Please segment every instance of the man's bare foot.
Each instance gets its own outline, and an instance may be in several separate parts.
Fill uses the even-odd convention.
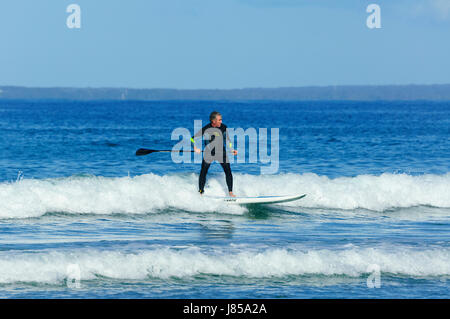
[[[229,192],[229,196],[232,197],[237,197],[232,193],[234,192]]]

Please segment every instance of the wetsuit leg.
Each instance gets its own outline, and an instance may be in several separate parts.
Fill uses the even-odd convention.
[[[199,179],[199,192],[202,193],[204,192],[204,188],[206,181],[206,176],[211,163],[207,163],[203,158]]]
[[[227,159],[225,154],[224,157],[224,159],[220,164],[222,167],[224,171],[226,177],[226,181],[229,193],[230,192],[232,192],[233,184],[233,179],[232,175],[231,168],[228,158]]]

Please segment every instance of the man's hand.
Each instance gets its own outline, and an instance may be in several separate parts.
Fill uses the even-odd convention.
[[[236,156],[238,152],[236,151],[238,150],[233,150],[232,153],[235,157]]]
[[[195,153],[201,153],[201,150],[198,148],[194,146],[194,149]]]

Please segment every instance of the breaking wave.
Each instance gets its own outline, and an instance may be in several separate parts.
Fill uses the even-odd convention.
[[[358,277],[365,276],[373,271],[373,265],[377,266],[381,274],[391,274],[396,276],[427,277],[446,276],[450,275],[450,250],[446,248],[436,248],[423,251],[405,247],[398,247],[387,249],[351,247],[339,250],[320,249],[316,250],[276,249],[267,249],[252,251],[241,248],[238,252],[220,249],[209,252],[193,247],[178,249],[166,247],[161,247],[156,249],[137,252],[101,251],[97,250],[33,252],[3,252],[0,256],[0,283],[7,284],[18,282],[32,282],[57,284],[66,281],[71,276],[81,280],[93,280],[104,277],[121,280],[150,280],[154,278],[187,278],[195,276],[230,276],[250,278],[278,278],[288,276],[341,276]]]
[[[197,191],[198,175],[194,174],[157,175],[147,174],[133,177],[120,177],[76,176],[54,179],[24,179],[13,182],[0,183],[0,218],[19,218],[38,217],[50,212],[105,214],[123,213],[128,214],[139,214],[156,212],[166,209],[171,209],[198,212],[219,212],[241,214],[245,212],[245,208],[224,203],[207,197],[199,197]],[[307,194],[303,200],[281,204],[289,206],[351,210],[359,208],[377,211],[382,211],[394,208],[404,208],[424,205],[428,206],[450,208],[450,173],[442,175],[425,175],[415,176],[404,174],[360,175],[355,177],[345,177],[331,178],[314,174],[246,175],[234,173],[234,192],[239,196]],[[226,188],[223,174],[211,174],[208,178],[206,191],[208,195],[219,196],[226,196]]]

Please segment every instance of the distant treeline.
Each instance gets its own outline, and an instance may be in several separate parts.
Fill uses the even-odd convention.
[[[287,100],[374,100],[450,100],[450,84],[444,85],[396,85],[374,86],[327,86],[268,88],[222,89],[196,89],[188,90],[166,89],[147,89],[113,88],[36,88],[12,86],[0,86],[0,99],[55,99],[78,100]]]

